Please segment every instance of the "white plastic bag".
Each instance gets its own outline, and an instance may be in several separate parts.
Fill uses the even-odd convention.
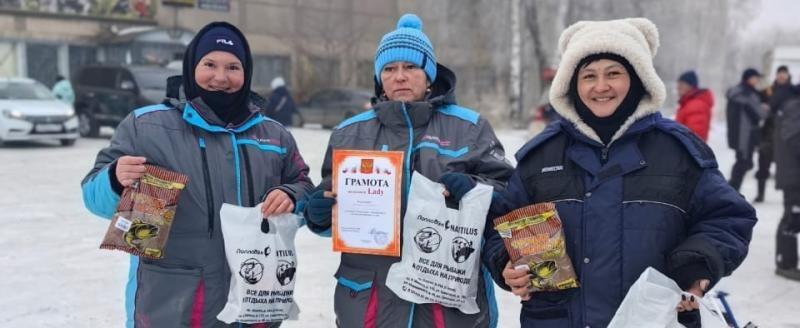
[[[247,208],[224,204],[220,210],[221,226],[224,239],[226,256],[231,273],[231,280],[227,304],[216,317],[226,323],[238,322],[247,324],[280,321],[297,318],[299,310],[293,296],[297,261],[294,244],[295,233],[302,223],[300,217],[294,214],[285,214],[269,217],[269,233],[262,233],[261,228],[262,220],[261,207]]]
[[[401,261],[392,265],[388,273],[386,284],[398,297],[413,303],[437,303],[447,307],[457,308],[462,312],[468,314],[478,313],[479,309],[476,300],[479,280],[480,254],[481,241],[493,190],[491,186],[479,184],[461,198],[459,210],[447,208],[443,194],[444,188],[441,184],[433,182],[416,172],[412,177],[407,209],[404,218],[402,254]]]
[[[613,328],[636,327],[667,328],[683,328],[684,326],[678,323],[676,307],[680,301],[682,294],[691,295],[682,291],[675,282],[652,267],[648,267],[631,287],[628,292],[608,327]],[[713,301],[705,298],[699,300],[702,328],[728,328],[728,326],[720,316],[710,310],[708,303]]]

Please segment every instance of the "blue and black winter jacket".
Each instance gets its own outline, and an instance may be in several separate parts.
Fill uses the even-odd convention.
[[[554,202],[563,224],[567,248],[580,283],[580,288],[561,291],[536,293],[523,304],[521,319],[522,327],[606,327],[631,286],[648,266],[668,274],[685,289],[697,279],[708,278],[713,284],[732,272],[745,258],[756,218],[754,209],[729,185],[718,169],[713,152],[688,129],[654,112],[637,120],[607,146],[588,137],[565,118],[555,122],[516,153],[518,165],[505,191],[495,194],[486,229],[486,240],[482,258],[497,283],[508,290],[501,273],[509,259],[500,237],[490,221],[514,209],[541,202]]]

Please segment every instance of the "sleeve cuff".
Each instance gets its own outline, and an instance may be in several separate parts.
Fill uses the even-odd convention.
[[[671,274],[673,278],[682,290],[686,290],[690,288],[695,281],[702,279],[707,279],[713,283],[715,281],[711,271],[705,263],[697,262],[682,266],[672,270]]]
[[[112,189],[117,195],[121,195],[124,189],[117,177],[115,173],[116,171],[117,162],[116,160],[110,164],[108,170],[108,175],[110,183]]]

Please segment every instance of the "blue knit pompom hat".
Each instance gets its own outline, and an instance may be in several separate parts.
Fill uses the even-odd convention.
[[[432,82],[435,80],[437,72],[436,66],[437,66],[433,47],[429,39],[422,31],[422,22],[419,17],[413,14],[404,14],[398,21],[396,30],[390,32],[383,36],[376,50],[374,66],[376,79],[380,84],[380,74],[384,66],[392,62],[403,61],[415,64],[424,70],[428,78]]]

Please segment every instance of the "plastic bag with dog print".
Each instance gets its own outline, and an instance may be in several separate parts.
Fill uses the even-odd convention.
[[[392,265],[389,271],[386,284],[398,297],[413,303],[437,303],[447,307],[456,308],[467,314],[479,313],[479,308],[476,302],[480,270],[480,247],[487,213],[490,205],[493,188],[480,183],[461,198],[458,210],[447,208],[443,194],[444,187],[440,184],[431,181],[421,174],[415,172],[412,178],[407,209],[404,218],[402,257],[401,261]]]
[[[302,222],[300,217],[294,214],[284,214],[272,216],[267,220],[269,231],[265,233],[262,229],[262,216],[260,206],[249,208],[240,207],[224,203],[220,211],[221,227],[224,239],[226,256],[231,273],[231,280],[227,303],[217,318],[226,323],[238,322],[246,324],[281,321],[289,319],[297,319],[299,309],[294,299],[294,290],[297,261],[294,243],[295,235]]]

